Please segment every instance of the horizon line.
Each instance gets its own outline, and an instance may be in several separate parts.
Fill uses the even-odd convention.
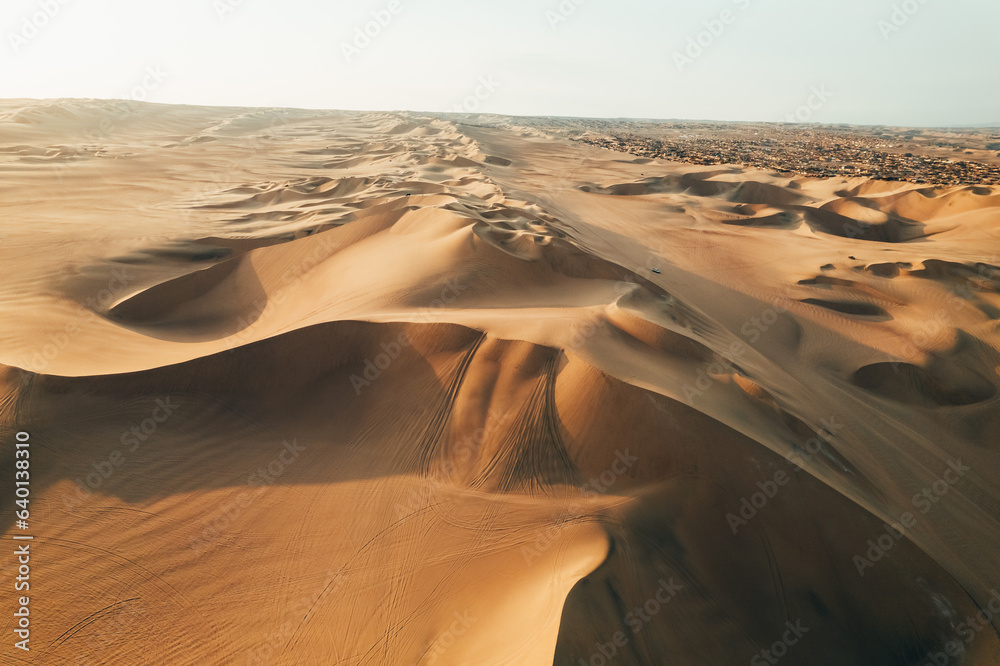
[[[732,120],[701,118],[675,118],[640,116],[583,116],[556,114],[516,114],[493,112],[465,112],[407,109],[357,109],[324,107],[224,104],[206,104],[183,102],[163,102],[132,99],[127,97],[106,98],[90,97],[47,97],[43,98],[21,97],[0,97],[0,102],[34,101],[39,102],[127,102],[133,104],[207,108],[266,109],[304,111],[354,112],[359,113],[409,113],[448,116],[489,116],[507,118],[580,120],[673,123],[718,123],[818,127],[853,127],[911,129],[1000,129],[1000,121],[993,123],[938,125],[904,125],[889,123],[818,122],[799,122],[756,120]]]

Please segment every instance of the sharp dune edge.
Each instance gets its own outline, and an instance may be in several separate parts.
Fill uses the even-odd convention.
[[[1000,615],[970,631],[965,619],[989,607],[1000,584],[1000,189],[784,177],[734,166],[694,167],[613,153],[499,118],[24,100],[0,102],[2,304],[0,401],[4,478],[12,478],[14,432],[29,431],[32,444],[32,652],[7,655],[16,664],[757,664],[778,643],[782,664],[926,664],[940,652],[949,664],[1000,664]],[[15,534],[12,493],[3,493],[4,529]]]

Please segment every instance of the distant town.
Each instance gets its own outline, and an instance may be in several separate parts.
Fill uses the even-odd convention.
[[[931,129],[766,123],[751,123],[602,120],[586,122],[549,119],[541,124],[583,142],[638,156],[685,162],[702,165],[735,164],[780,172],[817,177],[864,177],[894,181],[959,185],[1000,184],[1000,129]]]

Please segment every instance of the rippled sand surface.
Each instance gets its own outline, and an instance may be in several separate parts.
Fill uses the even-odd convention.
[[[13,478],[15,432],[31,437],[32,652],[11,655],[14,663],[79,664],[709,664],[1000,664],[1000,188],[792,178],[733,166],[698,167],[638,158],[585,145],[508,119],[72,101],[0,102],[0,409],[4,478]],[[3,493],[4,531],[16,534],[11,493]]]

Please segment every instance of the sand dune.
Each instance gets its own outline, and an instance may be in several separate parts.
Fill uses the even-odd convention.
[[[498,117],[193,107],[82,100],[0,101],[0,272],[0,424],[6,478],[13,478],[15,432],[31,437],[32,652],[3,647],[8,663],[509,664],[913,664],[1000,664],[1000,189],[790,177],[732,166],[701,167],[627,157]],[[12,492],[3,492],[5,531],[17,535]]]

